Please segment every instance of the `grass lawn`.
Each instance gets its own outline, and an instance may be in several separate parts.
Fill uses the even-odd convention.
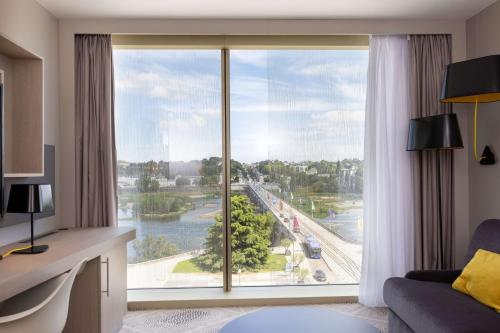
[[[185,260],[180,262],[174,267],[173,272],[174,273],[203,273],[203,271],[196,263],[196,258],[191,258],[193,259]]]
[[[261,269],[257,272],[280,271],[284,271],[287,261],[284,255],[280,254],[271,254],[268,259],[266,265]],[[173,269],[173,273],[205,273],[196,263],[196,257],[191,259],[179,262]]]
[[[265,271],[284,271],[287,261],[284,255],[280,254],[271,254],[269,257],[267,262],[265,266],[260,270],[259,269],[260,272]]]

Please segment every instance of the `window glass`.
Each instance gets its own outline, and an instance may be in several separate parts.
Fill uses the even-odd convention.
[[[216,287],[222,285],[222,261],[206,254],[207,245],[221,256],[222,234],[214,232],[212,227],[221,221],[221,164],[222,148],[221,119],[221,50],[130,50],[114,49],[116,93],[116,131],[118,166],[119,225],[136,227],[138,239],[128,244],[128,288]]]
[[[233,253],[232,286],[358,283],[360,274],[363,215],[362,189],[363,185],[363,153],[364,115],[368,50],[235,50],[230,53],[231,119],[231,164],[232,199],[231,224]]]

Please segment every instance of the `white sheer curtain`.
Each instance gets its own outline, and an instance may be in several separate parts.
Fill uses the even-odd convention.
[[[412,179],[410,153],[405,150],[407,138],[408,122],[410,117],[409,100],[409,83],[408,42],[406,36],[372,36],[370,40],[366,108],[364,157],[364,226],[363,257],[359,301],[366,306],[385,306],[383,299],[383,285],[385,280],[392,276],[402,276],[413,267],[414,254],[413,237],[413,216]]]

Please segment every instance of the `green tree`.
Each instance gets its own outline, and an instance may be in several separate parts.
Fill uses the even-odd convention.
[[[191,184],[191,181],[186,177],[180,177],[176,179],[176,186],[187,186]]]
[[[300,283],[304,283],[305,278],[306,278],[309,273],[310,272],[306,269],[299,269],[297,273],[297,282]]]
[[[292,244],[292,241],[290,239],[286,238],[285,238],[281,240],[280,245],[285,248],[285,254],[286,256],[289,252],[289,249]]]
[[[255,214],[253,207],[246,195],[236,195],[231,197],[231,243],[233,271],[236,272],[239,268],[243,271],[256,270],[262,267],[267,261],[269,256],[272,234],[275,221],[273,216],[269,213],[261,214]],[[207,250],[199,259],[199,263],[206,269],[215,272],[222,270],[223,260],[222,254],[223,234],[222,217],[218,214],[214,225],[209,228],[205,245]]]
[[[133,246],[136,253],[136,261],[141,262],[158,259],[165,257],[171,256],[177,253],[177,249],[175,245],[167,241],[164,235],[158,236],[148,234],[145,238],[141,240],[137,239],[134,241]]]
[[[231,182],[238,182],[240,179],[240,174],[245,180],[248,176],[248,174],[247,170],[243,164],[237,161],[232,159],[231,162],[231,168],[230,172],[231,178]]]
[[[295,267],[300,267],[300,265],[304,260],[305,258],[303,254],[300,253],[293,256],[293,262]]]
[[[155,192],[159,191],[160,185],[159,181],[155,179],[153,179],[150,175],[146,173],[142,173],[136,181],[136,186],[138,191],[141,193]]]
[[[140,194],[137,201],[135,202],[133,210],[135,215],[139,216],[150,215],[158,215],[177,212],[181,211],[183,207],[189,208],[191,203],[190,199],[185,196],[177,195],[165,192],[157,192],[155,193],[144,193]]]
[[[222,159],[219,157],[211,157],[208,159],[202,159],[202,165],[200,171],[200,175],[202,176],[200,184],[204,186],[219,186],[219,177],[222,171]]]
[[[311,187],[311,191],[317,193],[321,193],[325,191],[325,183],[321,180],[319,180],[312,183]]]

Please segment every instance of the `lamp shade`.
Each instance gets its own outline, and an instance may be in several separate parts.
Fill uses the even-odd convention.
[[[449,64],[447,67],[441,93],[441,102],[458,103],[492,102],[500,100],[500,55],[493,55]]]
[[[12,213],[39,213],[53,210],[53,202],[51,185],[47,184],[13,184],[10,188],[10,193],[8,201],[7,212]]]
[[[463,144],[457,118],[455,114],[444,114],[439,115],[413,119],[410,120],[407,147],[407,151],[413,151],[439,149],[448,149],[463,148]]]

